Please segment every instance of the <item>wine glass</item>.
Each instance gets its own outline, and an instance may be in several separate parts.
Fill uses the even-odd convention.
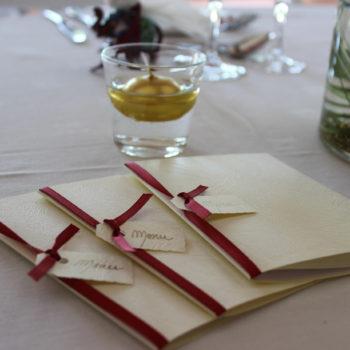
[[[275,29],[273,34],[274,44],[267,54],[258,60],[266,65],[266,70],[268,73],[281,74],[298,74],[302,73],[306,66],[305,63],[295,60],[292,58],[287,56],[284,51],[284,29],[287,22],[287,17],[289,10],[291,0],[275,0],[273,10],[273,14],[275,21]]]
[[[203,81],[218,81],[230,79],[237,79],[246,74],[246,70],[244,66],[239,66],[222,62],[218,54],[217,47],[217,40],[220,34],[221,14],[222,5],[223,5],[221,0],[209,0],[208,5],[208,9],[211,29],[210,34],[209,45],[207,51],[206,50],[207,60],[205,67],[204,65]]]

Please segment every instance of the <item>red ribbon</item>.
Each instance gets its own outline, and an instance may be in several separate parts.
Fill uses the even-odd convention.
[[[98,221],[89,215],[81,209],[68,200],[60,194],[51,188],[50,187],[46,187],[39,190],[42,193],[52,199],[56,202],[62,207],[67,209],[73,213],[76,218],[81,220],[90,226],[94,228],[99,224],[99,221]]]
[[[261,272],[260,270],[251,259],[247,256],[225,236],[213,226],[205,220],[202,219],[197,215],[191,211],[183,210],[185,217],[201,231],[213,242],[231,257],[248,273],[251,278],[257,277]]]
[[[120,321],[129,328],[137,332],[156,348],[159,350],[164,348],[168,343],[168,341],[164,335],[150,325],[115,301],[106,296],[89,284],[81,280],[65,278],[60,278],[60,280],[70,288],[74,290],[85,298],[90,301],[99,309],[103,311],[108,315]]]
[[[122,225],[137,213],[149,200],[152,196],[152,194],[142,194],[138,200],[126,211],[122,214],[114,219],[105,219],[104,222],[110,226],[113,230],[112,236],[113,241],[124,251],[129,252],[135,252],[135,248],[131,247],[127,241],[125,240],[124,235],[119,227]]]
[[[197,196],[203,192],[208,188],[207,186],[199,185],[198,187],[193,190],[189,192],[182,192],[177,195],[179,197],[184,199],[184,203],[186,207],[187,208],[195,213],[204,220],[206,218],[211,214],[209,210],[196,201],[195,201],[194,197]]]
[[[137,175],[148,184],[150,185],[157,190],[165,195],[170,198],[174,198],[174,196],[152,175],[138,164],[133,162],[132,162],[125,163],[126,168],[127,167]]]
[[[29,248],[33,253],[37,254],[44,253],[48,255],[37,265],[27,274],[36,281],[40,280],[54,265],[58,261],[62,258],[57,251],[78,232],[79,228],[71,224],[56,237],[54,244],[49,250],[43,251],[31,245],[25,241],[13,231],[1,222],[0,223],[0,233],[7,237],[12,239],[23,244]]]
[[[184,210],[182,211],[185,217],[213,242],[222,249],[225,253],[231,257],[233,261],[237,264],[252,278],[254,278],[261,274],[261,272],[257,265],[223,234],[208,222],[195,212]],[[138,164],[133,162],[129,162],[124,164],[141,179],[149,185],[166,196],[170,199],[174,198],[174,196],[151,174],[145,169]],[[190,194],[203,189],[204,187],[199,186],[194,190],[190,192]]]
[[[168,340],[158,331],[137,316],[103,294],[92,286],[82,280],[67,278],[58,278],[61,282],[88,300],[97,307],[112,317],[124,323],[128,327],[136,331],[144,337],[148,341],[154,345],[156,349],[162,349],[168,344]],[[0,233],[9,238],[22,244],[35,254],[42,253],[42,251],[32,246],[25,241],[17,234],[1,222],[0,223]],[[69,225],[65,231],[71,227],[72,232],[76,229],[77,232],[79,230],[73,225]]]

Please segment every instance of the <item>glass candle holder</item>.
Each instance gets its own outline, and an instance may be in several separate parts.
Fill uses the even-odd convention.
[[[170,157],[175,156],[182,152],[187,142],[193,109],[199,93],[199,82],[202,76],[206,56],[198,50],[171,45],[148,43],[136,43],[117,45],[105,48],[101,53],[108,94],[115,111],[114,116],[113,139],[122,152],[130,156],[145,158],[156,157]]]

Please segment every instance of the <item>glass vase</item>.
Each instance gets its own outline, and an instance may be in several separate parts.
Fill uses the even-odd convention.
[[[336,25],[334,31],[331,51],[324,99],[320,127],[320,135],[323,142],[329,149],[342,158],[350,162],[350,0],[341,0],[339,3],[337,19]]]

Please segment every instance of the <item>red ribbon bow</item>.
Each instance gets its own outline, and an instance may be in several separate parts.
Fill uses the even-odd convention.
[[[138,200],[126,211],[122,214],[114,219],[106,219],[103,221],[113,229],[112,238],[116,245],[126,252],[135,252],[135,248],[129,245],[129,244],[124,237],[124,235],[119,227],[123,224],[138,212],[149,200],[152,196],[152,194],[142,194]]]
[[[57,251],[78,232],[79,228],[71,224],[58,235],[55,240],[54,245],[49,250],[43,251],[31,245],[25,241],[9,228],[7,226],[0,222],[0,233],[9,238],[25,245],[33,252],[36,254],[44,253],[48,255],[37,265],[27,274],[36,281],[40,280],[54,265],[58,261],[62,258]]]
[[[193,190],[189,192],[182,192],[177,195],[179,197],[184,199],[184,203],[186,208],[194,212],[200,217],[203,219],[207,217],[211,214],[210,211],[203,206],[193,198],[197,196],[203,192],[208,188],[207,186],[199,185],[198,187]]]

